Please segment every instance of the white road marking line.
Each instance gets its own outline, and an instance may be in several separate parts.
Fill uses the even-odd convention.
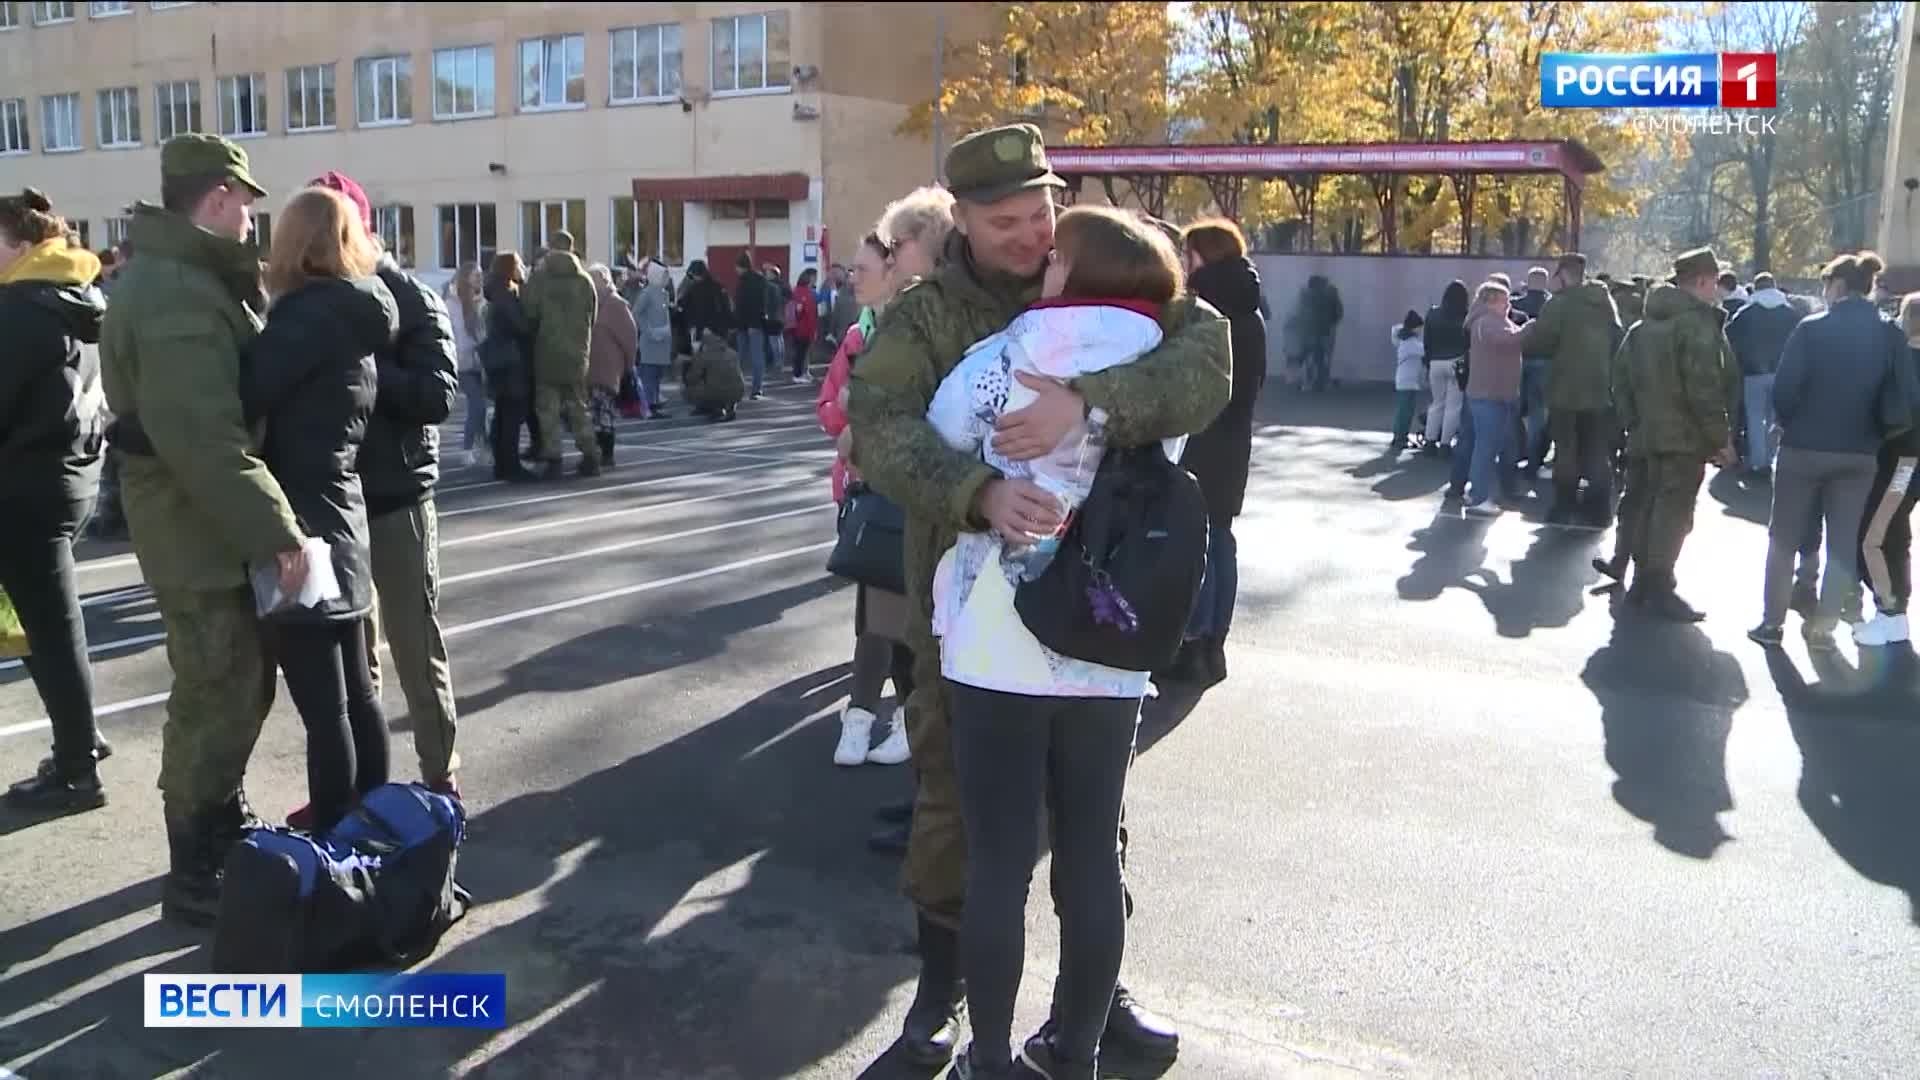
[[[76,573],[84,573],[117,568],[137,564],[137,557],[132,555],[114,557],[86,561],[76,565]]]
[[[815,513],[836,505],[830,501],[808,506],[737,521],[724,522],[676,532],[628,540],[601,546],[443,578],[441,586],[484,579],[646,546]]]
[[[698,472],[684,473],[615,485],[576,488],[551,494],[440,511],[438,517],[442,519],[470,514],[535,505],[648,487],[685,480],[694,480],[751,471],[765,471],[765,465],[753,464]]]
[[[804,441],[735,450],[711,448],[698,450],[669,448],[654,445],[638,446],[619,444],[620,448],[637,453],[652,453],[675,457],[728,456],[747,458],[776,463],[792,460],[798,455],[757,453],[753,450],[774,450],[805,446],[832,451],[832,445],[821,440]],[[498,480],[485,480],[471,483],[437,487],[435,495],[440,495],[505,486],[506,482]],[[578,460],[578,452],[568,452],[563,455],[563,461]]]
[[[819,553],[833,547],[837,540],[829,540],[755,556],[700,570],[633,584],[445,628],[442,636],[452,638],[469,633],[613,600],[646,593],[803,555]],[[168,693],[158,693],[95,708],[96,719],[164,702],[168,699]],[[49,729],[50,723],[44,716],[41,720],[0,727],[0,739]]]

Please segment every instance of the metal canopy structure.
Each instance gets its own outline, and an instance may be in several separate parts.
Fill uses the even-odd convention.
[[[1277,179],[1286,183],[1303,218],[1312,229],[1320,180],[1326,175],[1356,175],[1368,178],[1380,211],[1386,250],[1397,251],[1396,175],[1411,174],[1443,175],[1450,180],[1462,218],[1462,253],[1471,242],[1479,177],[1489,175],[1561,175],[1571,249],[1580,246],[1582,192],[1587,178],[1606,167],[1588,148],[1576,140],[1433,143],[1118,146],[1049,148],[1053,170],[1069,182],[1070,199],[1077,197],[1087,177],[1126,179],[1148,212],[1161,217],[1170,180],[1178,175],[1203,178],[1223,214],[1236,218],[1246,179]]]

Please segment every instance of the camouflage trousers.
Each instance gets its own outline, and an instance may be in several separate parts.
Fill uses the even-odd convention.
[[[376,697],[381,689],[380,643],[384,633],[406,704],[423,782],[433,783],[449,778],[459,768],[456,741],[456,710],[447,651],[438,618],[437,507],[431,497],[414,506],[369,517],[372,568],[377,598],[373,630],[365,636]]]
[[[967,847],[951,741],[951,699],[942,676],[938,642],[926,633],[909,631],[914,654],[914,691],[904,710],[904,721],[916,776],[916,790],[907,851],[903,867],[903,891],[921,914],[932,922],[957,931],[962,927],[967,877]],[[1121,827],[1115,840],[1124,872],[1128,842],[1123,806]],[[1127,917],[1133,915],[1133,899],[1123,880],[1122,889]],[[1058,879],[1049,882],[1058,907]]]
[[[1629,457],[1624,491],[1620,502],[1615,552],[1617,558],[1631,558],[1637,573],[1671,573],[1693,525],[1695,508],[1706,466],[1699,458],[1685,455],[1648,455]]]
[[[534,406],[541,438],[539,457],[545,461],[558,461],[562,458],[561,439],[563,427],[572,433],[576,445],[584,460],[599,464],[599,451],[587,413],[585,387],[584,380],[572,384],[540,383],[535,385]]]
[[[173,677],[162,734],[162,757],[158,784],[168,817],[184,817],[227,799],[240,789],[252,753],[275,697],[275,657],[269,629],[256,617],[251,592],[246,588],[212,591],[155,588],[153,593],[167,636],[167,654]]]

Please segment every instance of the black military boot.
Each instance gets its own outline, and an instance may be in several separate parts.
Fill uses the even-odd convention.
[[[213,859],[212,816],[205,810],[189,816],[169,816],[166,821],[170,866],[164,882],[161,909],[164,918],[195,927],[210,927],[217,921],[220,904],[220,863]]]
[[[5,793],[6,804],[17,809],[38,813],[69,814],[102,807],[108,800],[93,761],[80,770],[63,770],[50,758],[42,761],[32,777],[12,784]]]
[[[1654,575],[1644,601],[1645,611],[1656,617],[1677,623],[1697,623],[1705,620],[1705,614],[1687,604],[1677,593],[1673,574],[1668,571]]]
[[[957,931],[941,926],[922,915],[919,919],[918,935],[921,970],[915,996],[905,1020],[899,1042],[902,1054],[913,1064],[929,1068],[943,1066],[951,1060],[957,1046],[965,1010],[965,987],[960,975]]]

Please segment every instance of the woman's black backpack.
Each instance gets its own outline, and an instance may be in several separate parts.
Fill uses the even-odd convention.
[[[1190,473],[1168,460],[1158,443],[1145,447],[1107,450],[1088,496],[1075,515],[1052,561],[1039,576],[1016,587],[1015,607],[1024,624],[1040,643],[1060,655],[1130,671],[1151,672],[1172,662],[1183,640],[1205,571],[1209,532],[1205,499]]]

